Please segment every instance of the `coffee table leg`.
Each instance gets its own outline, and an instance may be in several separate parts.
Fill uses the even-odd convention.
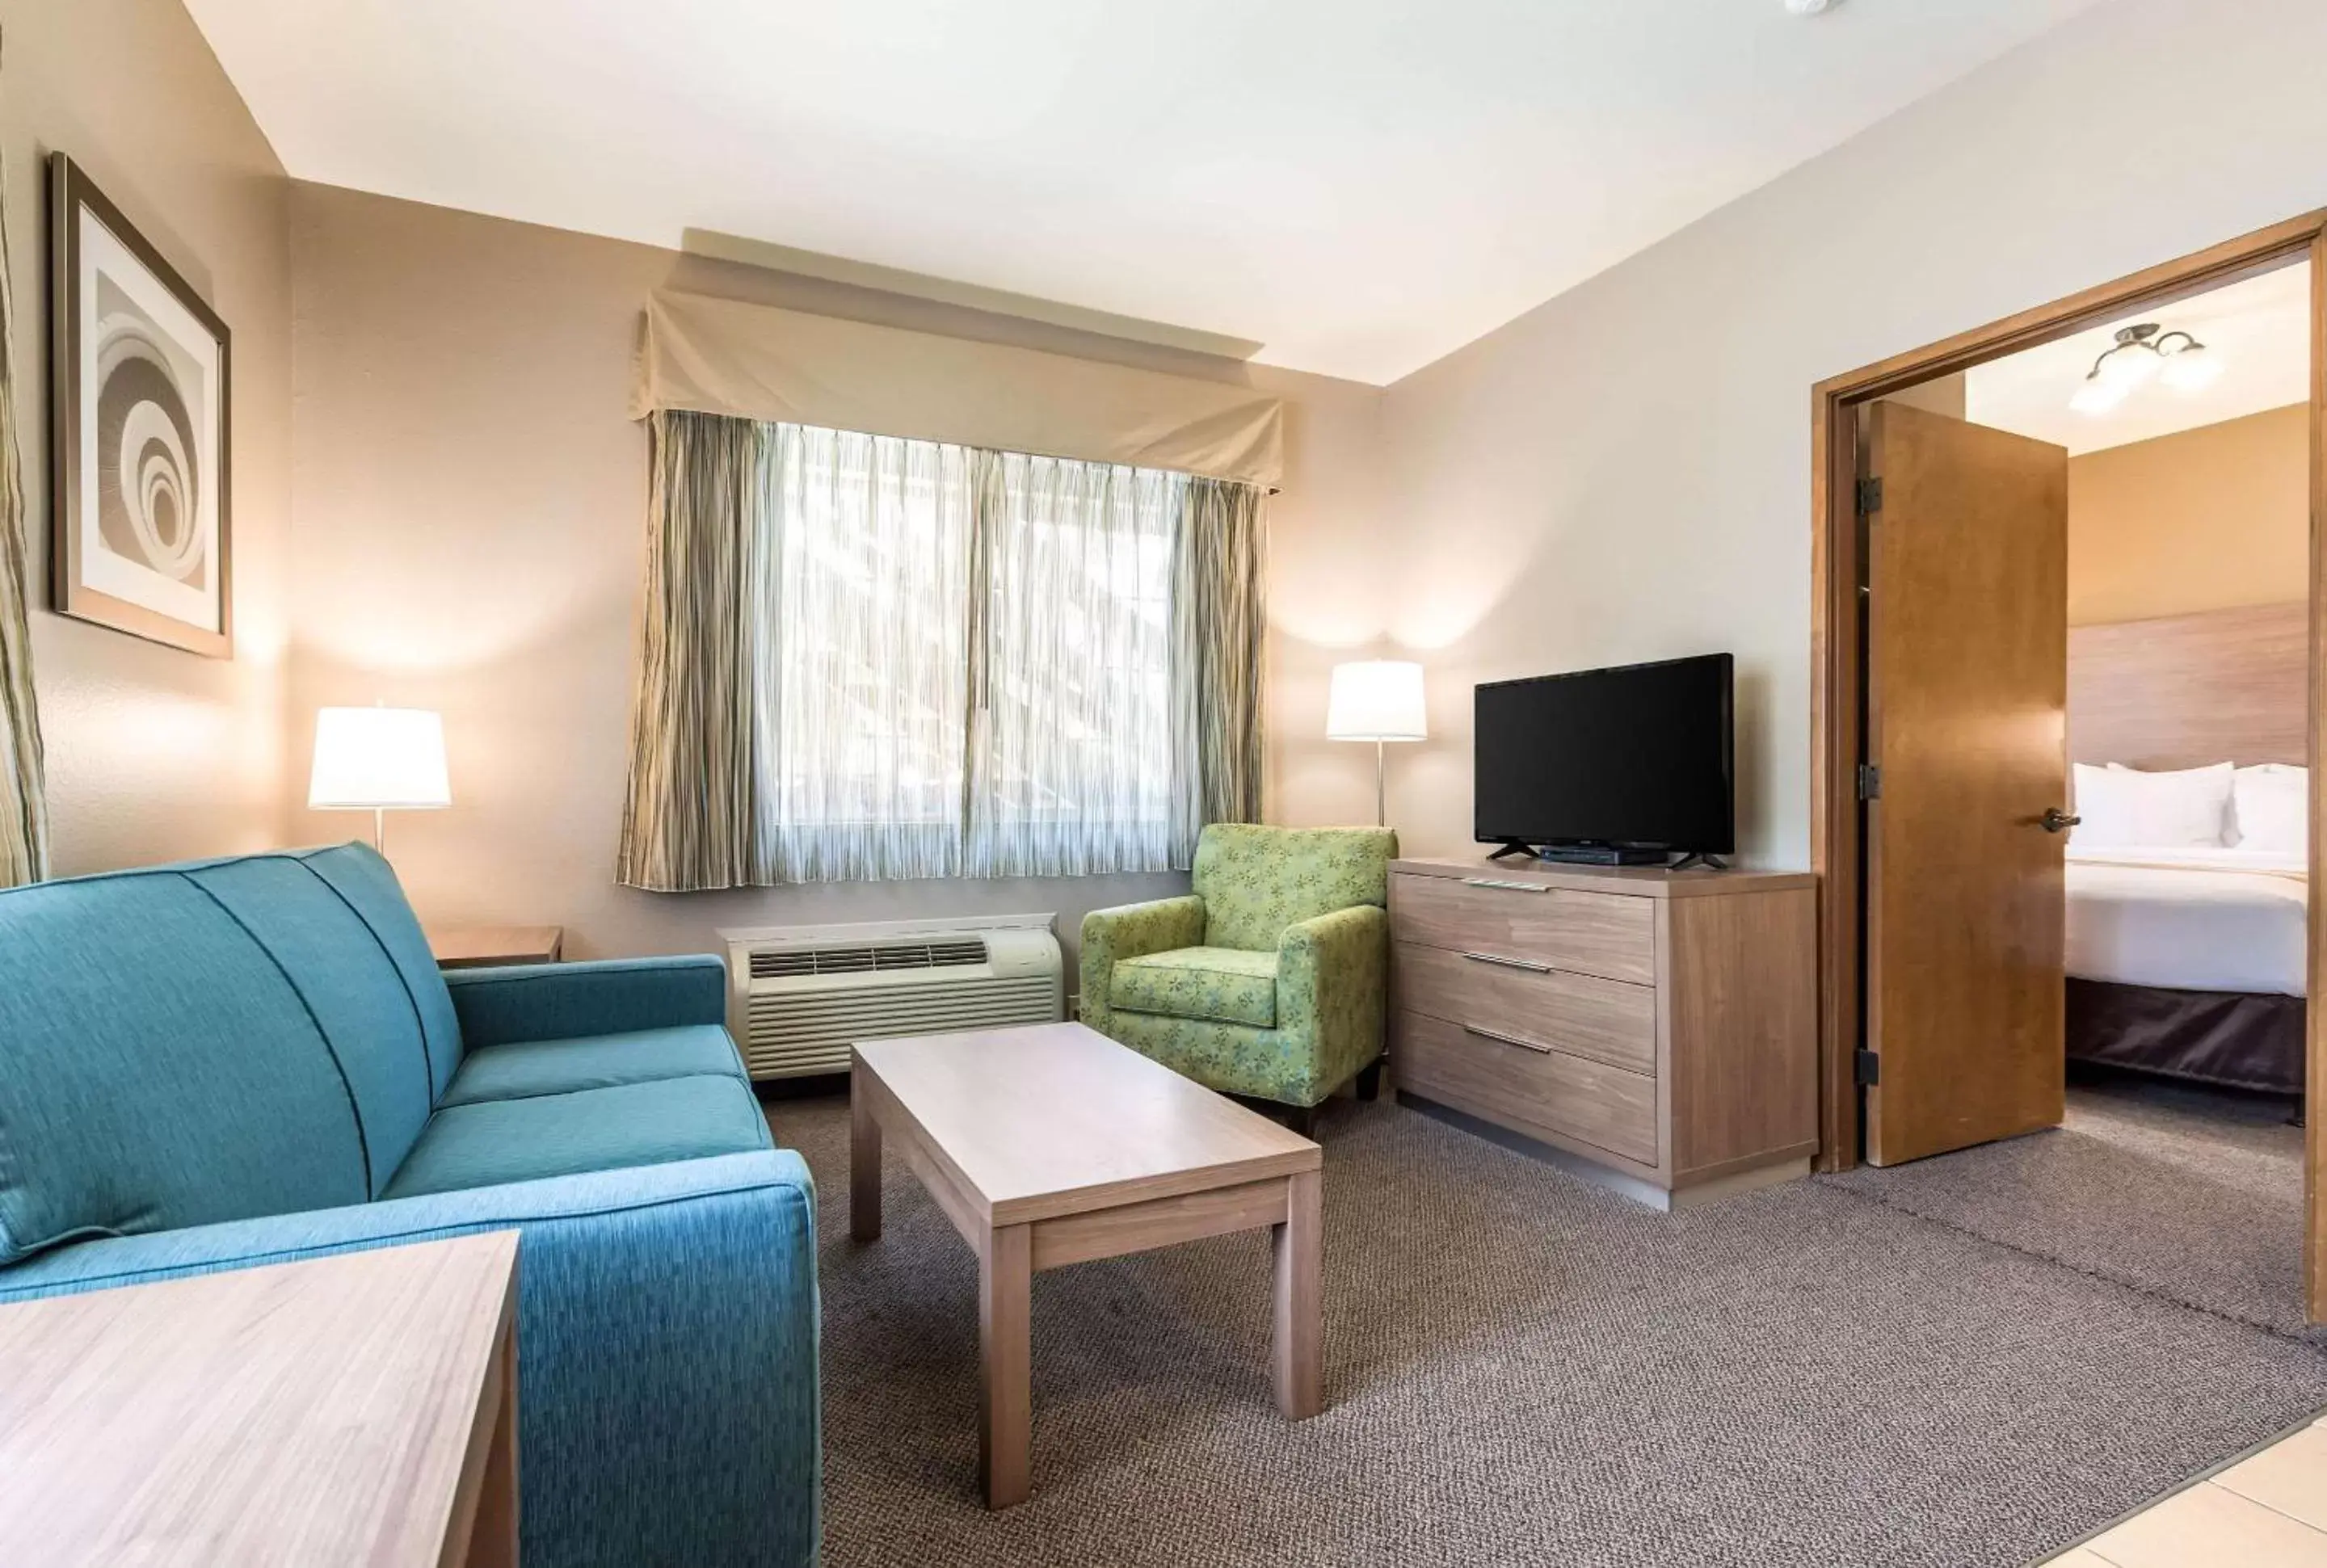
[[[1024,1501],[1030,1490],[1031,1401],[1030,1328],[1031,1257],[1029,1228],[1022,1224],[989,1231],[980,1258],[981,1413],[981,1473],[989,1509],[1003,1509]]]
[[[850,1235],[857,1242],[878,1240],[882,1230],[882,1130],[874,1114],[861,1068],[852,1075],[851,1092],[852,1129],[850,1201]]]
[[[1303,1419],[1318,1414],[1322,1408],[1322,1174],[1312,1170],[1287,1177],[1288,1220],[1272,1228],[1275,1296],[1274,1348],[1276,1395],[1282,1413],[1290,1419]]]

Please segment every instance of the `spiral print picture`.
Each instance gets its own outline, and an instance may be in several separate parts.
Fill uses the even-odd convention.
[[[231,658],[227,407],[229,331],[207,303],[63,154],[52,159],[54,393],[54,598],[59,611],[201,654]]]

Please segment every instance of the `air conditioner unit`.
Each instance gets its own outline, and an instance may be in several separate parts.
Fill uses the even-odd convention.
[[[1063,964],[1051,914],[721,930],[728,947],[729,993],[728,1023],[755,1080],[846,1072],[855,1041],[1056,1022],[1063,1017]]]

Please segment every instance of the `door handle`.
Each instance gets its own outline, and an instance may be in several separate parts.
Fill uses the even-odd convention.
[[[2048,833],[2059,834],[2081,823],[2081,817],[2056,807],[2047,808],[2037,823]]]

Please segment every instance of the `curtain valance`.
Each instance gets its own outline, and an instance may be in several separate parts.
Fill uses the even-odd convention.
[[[686,411],[915,438],[973,447],[1170,470],[1263,486],[1276,486],[1283,471],[1282,403],[1246,387],[1024,349],[882,326],[678,291],[653,293],[647,306],[631,412],[639,420],[659,411]]]

